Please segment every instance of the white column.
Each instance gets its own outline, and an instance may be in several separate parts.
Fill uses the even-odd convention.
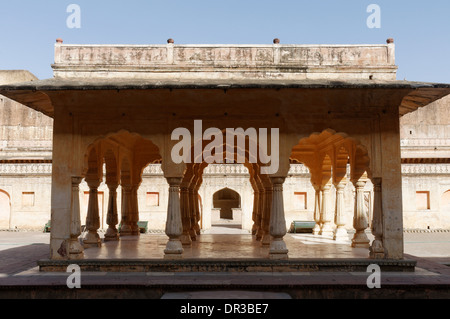
[[[188,208],[189,206],[190,224],[190,231],[189,229],[190,236],[192,241],[196,241],[197,232],[196,228],[197,222],[197,216],[195,198],[195,191],[192,187],[188,189],[189,193],[189,203]]]
[[[257,231],[259,227],[258,218],[258,212],[259,196],[259,192],[256,190],[254,190],[253,197],[253,202],[252,219],[253,223],[252,228],[252,235],[256,235]]]
[[[269,245],[271,240],[270,229],[270,216],[271,212],[272,194],[272,189],[268,188],[266,188],[264,192],[265,193],[264,200],[264,207],[262,217],[262,221],[261,223],[263,232],[261,242],[262,245],[267,246]]]
[[[197,186],[194,190],[194,203],[196,219],[196,224],[195,222],[194,228],[196,232],[196,235],[200,235],[201,234],[201,230],[200,226],[202,215],[201,217],[200,204],[198,189]]]
[[[182,230],[183,228],[182,234],[180,238],[181,241],[183,246],[190,246],[192,242],[190,234],[191,224],[191,218],[189,210],[189,192],[187,188],[188,187],[181,187],[180,192],[180,207],[182,223]]]
[[[97,231],[100,226],[99,208],[98,199],[98,187],[101,182],[97,179],[91,179],[87,178],[86,181],[89,187],[89,193],[88,210],[86,220],[86,227],[88,231],[83,241],[85,247],[94,246],[101,247],[101,240]]]
[[[258,227],[256,233],[256,240],[258,240],[258,241],[262,239],[263,235],[262,218],[264,210],[264,206],[265,200],[264,201],[265,195],[264,190],[258,190],[258,208],[257,221]]]
[[[385,257],[385,253],[383,245],[383,215],[382,206],[381,183],[381,178],[373,178],[372,182],[374,186],[374,201],[373,212],[372,229],[372,233],[375,237],[370,248],[370,258],[381,259]]]
[[[138,196],[137,192],[138,192],[139,185],[132,185],[130,194],[131,198],[130,199],[131,209],[129,218],[131,231],[131,235],[137,236],[140,235],[140,230],[138,225],[139,217]]]
[[[321,217],[322,225],[319,234],[320,235],[332,237],[333,236],[333,232],[332,221],[333,212],[332,208],[330,204],[331,196],[330,190],[331,188],[331,184],[327,184],[322,186],[322,196],[321,213]]]
[[[120,236],[129,236],[132,234],[131,223],[131,209],[132,211],[131,203],[131,186],[127,185],[122,185],[122,200],[121,215],[121,219]]]
[[[117,230],[116,226],[118,223],[117,197],[117,188],[119,184],[115,183],[108,184],[109,192],[108,205],[107,216],[107,220],[108,228],[105,234],[105,241],[115,241],[119,240],[118,230]]]
[[[314,219],[316,223],[313,229],[313,233],[314,235],[318,235],[320,233],[321,225],[321,219],[320,200],[320,193],[321,195],[320,187],[317,185],[313,185],[315,190],[315,198],[314,215]]]
[[[169,239],[166,245],[166,249],[164,251],[165,255],[164,258],[169,259],[181,259],[183,251],[182,244],[180,238],[183,232],[181,215],[180,206],[180,186],[182,178],[174,177],[176,178],[167,178],[169,185],[169,195],[167,217],[165,232]]]
[[[71,212],[70,230],[69,251],[68,259],[83,259],[84,255],[84,248],[80,243],[78,238],[81,234],[80,208],[79,197],[79,185],[83,177],[72,177],[72,189]]]
[[[345,210],[344,201],[344,194],[345,182],[341,182],[335,185],[336,191],[336,197],[335,218],[336,230],[335,228],[333,239],[337,241],[346,241],[349,239],[347,231],[344,226],[345,226],[344,215]]]
[[[284,241],[283,238],[286,233],[286,225],[284,209],[283,194],[283,188],[284,178],[275,177],[277,178],[271,178],[271,180],[273,185],[272,200],[270,219],[270,234],[272,238],[270,245],[269,254],[269,259],[288,259],[288,250]]]
[[[368,216],[365,208],[364,197],[364,189],[366,182],[362,180],[358,180],[355,184],[356,189],[355,210],[353,222],[353,225],[356,231],[352,240],[352,247],[357,247],[368,248],[370,242],[365,232],[365,231],[368,226]]]

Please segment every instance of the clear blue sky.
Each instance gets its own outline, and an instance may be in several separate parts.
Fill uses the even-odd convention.
[[[403,80],[450,83],[450,0],[444,0],[372,0],[368,1],[362,0],[280,0],[276,1],[256,0],[198,0],[158,1],[130,0],[126,1],[82,0],[0,0],[0,69],[27,69],[41,79],[52,77],[53,49],[56,38],[61,37],[67,44],[164,44],[168,38],[173,38],[177,44],[270,44],[276,36],[285,44],[383,44],[389,36],[396,40],[396,62],[399,67],[397,78]],[[66,19],[70,14],[65,11],[70,3],[78,4],[81,9],[81,29],[68,29]],[[371,3],[381,6],[381,29],[367,28],[366,21],[370,14],[365,11]]]

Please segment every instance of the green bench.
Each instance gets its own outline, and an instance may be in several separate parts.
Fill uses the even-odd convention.
[[[44,229],[44,231],[42,232],[46,233],[51,231],[51,220],[47,220],[49,221],[45,224]]]
[[[290,232],[293,233],[298,233],[296,232],[304,233],[308,233],[312,232],[313,228],[315,227],[316,223],[315,221],[294,221],[291,223]]]
[[[148,221],[138,221],[137,224],[140,230],[140,233],[147,233],[148,231]],[[118,231],[120,232],[121,228],[121,222],[118,227]]]

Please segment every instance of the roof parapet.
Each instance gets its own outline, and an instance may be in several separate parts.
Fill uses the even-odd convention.
[[[395,46],[392,39],[388,39],[386,44],[368,45],[306,45],[280,44],[276,38],[271,45],[192,45],[174,44],[173,39],[169,39],[165,45],[84,45],[64,44],[59,38],[55,46],[55,62],[52,66],[56,78],[123,78],[169,80],[178,78],[187,80],[204,79],[270,79],[291,80],[316,79],[343,80],[356,79],[395,80],[397,68],[395,64]]]

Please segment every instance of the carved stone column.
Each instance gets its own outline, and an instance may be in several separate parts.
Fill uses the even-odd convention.
[[[258,208],[259,203],[259,192],[256,190],[254,190],[253,205],[252,219],[253,221],[252,231],[252,235],[256,235],[259,227],[260,227],[260,215],[258,218],[259,212],[258,213],[259,207]]]
[[[270,231],[270,216],[271,212],[272,194],[272,189],[270,188],[266,188],[265,190],[264,203],[264,208],[262,217],[262,221],[261,223],[263,232],[261,242],[262,245],[266,246],[270,245],[271,238]]]
[[[197,186],[194,191],[194,203],[196,219],[196,224],[195,222],[194,228],[195,230],[197,235],[199,235],[201,234],[201,230],[200,225],[201,220],[200,203],[198,191],[198,190]]]
[[[132,201],[131,194],[131,186],[129,185],[122,185],[122,200],[121,215],[121,219],[120,236],[128,236],[132,235],[131,222],[131,212],[132,208],[131,199]]]
[[[79,197],[79,185],[83,177],[76,177],[72,177],[72,186],[71,209],[70,232],[69,246],[68,244],[69,256],[68,254],[69,259],[84,259],[84,248],[80,243],[78,238],[81,234],[80,208]]]
[[[314,215],[314,219],[316,223],[313,229],[313,233],[314,235],[318,235],[320,233],[321,225],[321,219],[320,200],[320,193],[321,195],[320,187],[317,185],[313,185],[315,190],[315,198]]]
[[[382,199],[381,182],[381,178],[373,178],[372,182],[374,186],[374,201],[373,212],[372,229],[372,233],[375,237],[370,248],[369,247],[370,252],[369,257],[376,259],[381,259],[385,257],[385,252],[383,242],[383,220]]]
[[[341,182],[335,185],[336,191],[336,201],[335,214],[335,218],[336,230],[335,228],[333,239],[337,241],[345,241],[349,240],[347,231],[344,226],[345,226],[344,217],[345,208],[344,201],[344,196],[345,182]]]
[[[332,208],[330,204],[331,198],[331,193],[330,192],[331,186],[330,184],[326,184],[322,186],[321,190],[322,194],[321,215],[321,223],[322,221],[321,229],[319,233],[319,235],[327,236],[332,237],[333,235],[332,219],[333,213]]]
[[[169,185],[169,193],[168,206],[166,226],[165,230],[166,234],[169,238],[169,240],[164,251],[165,255],[164,257],[168,259],[178,259],[182,258],[183,249],[182,244],[180,238],[183,232],[182,221],[180,207],[180,199],[179,195],[180,191],[180,186],[182,178],[175,177],[177,178],[167,178]]]
[[[273,186],[272,201],[270,219],[270,235],[273,237],[270,243],[269,258],[272,259],[288,259],[288,250],[284,241],[283,238],[286,233],[286,225],[284,209],[283,194],[283,188],[284,178],[275,177],[277,178],[271,178]]]
[[[115,183],[108,184],[109,192],[107,216],[106,221],[108,225],[108,228],[105,234],[104,241],[115,241],[119,240],[119,235],[116,226],[118,223],[117,197],[117,188],[119,184]]]
[[[183,246],[190,246],[192,242],[191,239],[190,233],[191,225],[191,218],[189,208],[189,191],[187,187],[181,187],[180,192],[180,205],[182,224],[183,231],[181,236],[180,239],[182,243]]]
[[[98,199],[98,188],[100,183],[99,179],[93,178],[95,179],[86,178],[86,181],[89,187],[89,195],[88,208],[86,220],[86,227],[88,231],[83,240],[85,247],[90,247],[94,246],[101,247],[101,240],[97,231],[100,226],[99,208]]]
[[[140,234],[140,230],[138,224],[139,218],[138,197],[137,190],[138,192],[139,185],[132,185],[130,195],[131,196],[130,200],[131,208],[129,222],[130,227],[131,231],[131,235],[135,236],[139,236]]]
[[[356,189],[355,210],[353,222],[353,225],[356,231],[352,240],[352,247],[357,247],[368,248],[370,240],[368,238],[365,232],[368,226],[368,217],[364,201],[364,189],[366,182],[362,180],[358,180],[355,184]]]
[[[196,230],[197,220],[196,205],[195,200],[196,200],[195,196],[195,191],[193,188],[189,188],[189,204],[190,224],[190,232],[189,230],[190,236],[192,241],[196,241],[197,232]]]
[[[261,240],[263,236],[263,234],[262,217],[264,213],[265,193],[264,191],[259,190],[258,205],[258,210],[257,221],[258,227],[256,233],[256,240]]]

